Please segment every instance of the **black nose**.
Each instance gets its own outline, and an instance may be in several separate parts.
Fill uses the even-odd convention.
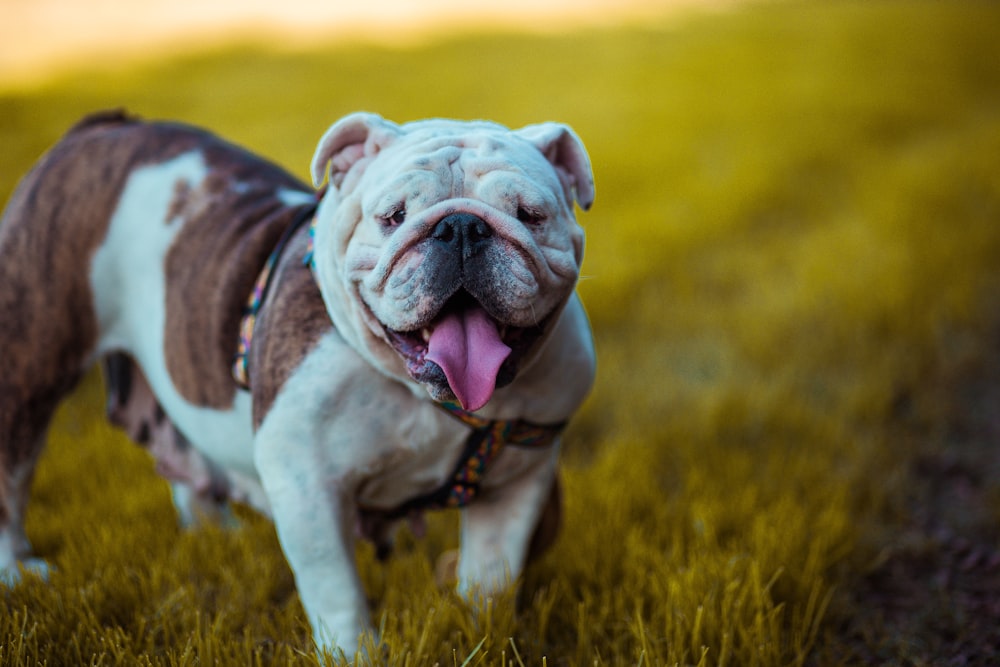
[[[431,236],[435,240],[452,248],[464,259],[470,258],[481,250],[492,235],[492,230],[486,222],[477,216],[467,213],[455,213],[445,217],[439,221],[433,230]]]

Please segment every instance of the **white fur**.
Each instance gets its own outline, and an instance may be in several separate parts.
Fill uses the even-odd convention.
[[[467,427],[428,401],[419,399],[401,385],[376,372],[350,348],[336,332],[329,333],[307,357],[279,393],[255,440],[255,458],[272,508],[277,531],[318,643],[339,647],[351,654],[358,646],[358,635],[369,628],[367,608],[353,560],[353,525],[358,506],[387,509],[435,488],[452,472],[469,433]],[[464,510],[461,579],[463,592],[493,591],[506,582],[505,574],[516,577],[522,568],[524,552],[553,479],[558,446],[536,450],[508,448],[499,456],[483,488],[486,500]],[[328,382],[334,372],[340,377],[337,383]]]
[[[277,192],[278,199],[286,206],[290,207],[294,207],[311,203],[315,201],[315,195],[311,193],[300,190],[291,190],[284,188],[280,188]]]
[[[507,450],[523,458],[521,469],[507,479],[495,479],[483,497],[463,509],[458,576],[458,591],[468,599],[488,595],[509,586],[522,570],[529,543],[555,478],[559,447],[557,442],[545,449],[527,451]]]
[[[327,335],[282,388],[259,431],[255,445],[256,462],[271,505],[279,538],[295,578],[318,645],[339,646],[351,656],[358,646],[359,635],[369,627],[367,603],[354,565],[353,530],[357,507],[355,498],[368,477],[378,477],[386,460],[386,449],[399,448],[398,463],[407,470],[411,453],[422,454],[421,430],[414,430],[415,439],[400,438],[399,423],[431,421],[399,408],[400,388],[374,373],[333,331]],[[447,456],[441,456],[437,468],[426,480],[433,485],[446,474]],[[413,413],[428,414],[426,408],[411,400]],[[458,429],[452,429],[452,448],[462,440]],[[418,463],[411,467],[425,473],[430,472]],[[336,374],[340,381],[331,384],[328,379]],[[364,500],[383,500],[376,496]]]
[[[248,392],[238,391],[232,408],[225,410],[208,409],[189,403],[177,391],[167,371],[164,349],[164,328],[166,313],[165,259],[169,248],[184,222],[179,219],[167,220],[176,182],[185,181],[193,190],[207,177],[208,170],[200,151],[191,151],[164,163],[136,169],[128,179],[110,223],[106,239],[92,259],[90,277],[101,334],[97,353],[119,348],[128,352],[138,361],[161,405],[182,433],[213,461],[222,466],[253,477],[251,400]]]

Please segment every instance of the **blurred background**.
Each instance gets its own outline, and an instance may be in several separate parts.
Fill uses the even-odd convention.
[[[367,109],[399,122],[427,117],[488,118],[513,127],[548,120],[567,122],[583,137],[594,166],[597,194],[593,210],[577,215],[588,236],[580,292],[592,320],[599,358],[598,384],[567,431],[563,450],[566,524],[554,550],[527,574],[520,614],[497,604],[488,627],[474,624],[447,591],[435,589],[429,563],[455,542],[454,516],[435,516],[426,540],[407,539],[388,564],[359,549],[362,577],[395,664],[487,663],[515,647],[519,664],[546,664],[1000,665],[1000,37],[1000,4],[984,0],[718,0],[586,0],[278,2],[0,0],[0,202],[45,149],[82,115],[108,106],[204,126],[271,159],[304,180],[317,138],[340,115]],[[193,664],[192,654],[233,664],[311,663],[294,587],[269,524],[249,520],[245,530],[192,535],[174,529],[169,495],[145,454],[104,423],[99,378],[92,375],[60,414],[36,480],[27,530],[38,550],[62,573],[53,586],[21,587],[0,601],[0,663],[11,645],[24,664],[84,664],[114,645],[120,664]]]
[[[58,67],[102,60],[118,65],[130,59],[158,57],[170,52],[229,41],[251,39],[292,49],[360,40],[398,46],[471,28],[511,29],[533,33],[552,33],[588,26],[604,26],[655,19],[689,9],[723,8],[739,0],[510,0],[506,2],[469,2],[461,0],[368,0],[360,3],[343,0],[297,0],[274,2],[267,0],[86,0],[0,0],[0,80],[27,80]]]

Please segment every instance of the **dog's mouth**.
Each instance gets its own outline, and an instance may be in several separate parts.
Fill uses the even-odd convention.
[[[404,360],[410,377],[427,386],[436,400],[457,399],[465,410],[477,411],[488,402],[496,389],[512,382],[522,359],[544,332],[546,319],[532,327],[518,327],[504,324],[493,317],[474,297],[464,290],[459,290],[426,325],[410,331],[397,331],[385,327],[389,343]]]

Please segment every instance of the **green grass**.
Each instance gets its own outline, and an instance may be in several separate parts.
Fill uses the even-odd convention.
[[[784,665],[845,663],[929,664],[949,650],[920,635],[954,610],[949,599],[922,612],[902,640],[889,636],[902,627],[860,594],[898,549],[921,495],[917,456],[964,456],[956,427],[990,420],[1000,349],[1000,6],[984,2],[817,2],[763,5],[653,26],[546,37],[475,35],[402,51],[349,45],[305,52],[222,46],[133,68],[82,69],[0,95],[0,197],[77,116],[96,108],[123,105],[146,116],[175,118],[205,125],[282,163],[304,177],[315,141],[330,122],[346,112],[367,108],[399,121],[429,116],[487,117],[513,126],[550,119],[569,122],[586,141],[596,170],[597,204],[581,218],[589,236],[581,292],[593,320],[600,360],[598,384],[565,442],[566,525],[554,550],[525,575],[521,600],[495,598],[475,616],[433,580],[433,560],[456,543],[454,515],[437,516],[425,540],[404,539],[392,561],[378,565],[368,547],[359,548],[360,569],[391,665]],[[313,664],[308,628],[270,524],[246,512],[240,530],[177,530],[167,490],[144,453],[103,422],[99,380],[92,376],[60,412],[37,478],[27,528],[37,550],[58,568],[50,584],[30,581],[0,595],[0,664]],[[984,505],[959,508],[993,527],[982,539],[996,547],[1000,486],[987,477]]]

